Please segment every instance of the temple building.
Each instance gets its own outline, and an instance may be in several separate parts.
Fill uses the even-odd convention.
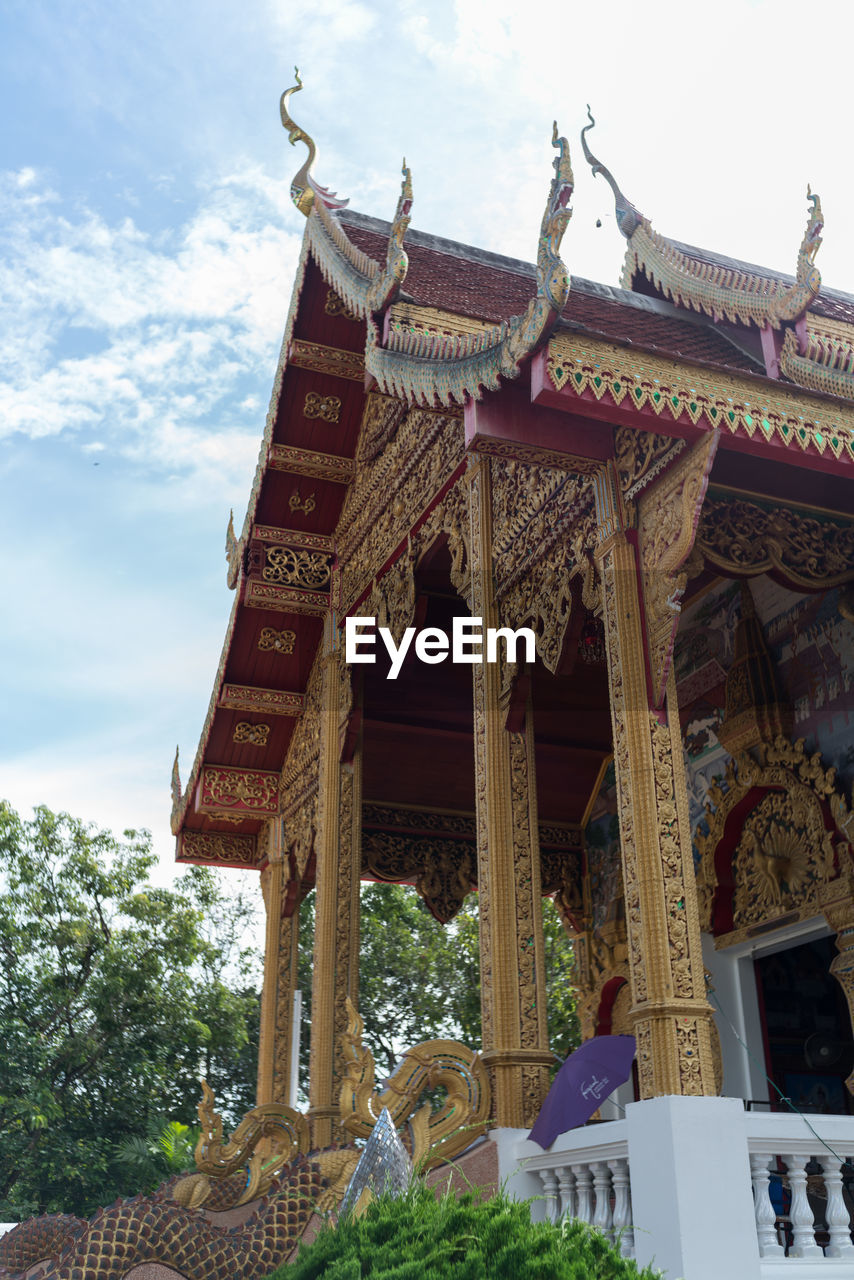
[[[226,549],[233,606],[197,754],[185,786],[172,775],[178,861],[258,869],[268,915],[257,1102],[290,1101],[300,900],[315,892],[309,1126],[314,1149],[347,1138],[344,1107],[358,1108],[352,1066],[359,979],[359,890],[364,879],[412,884],[439,921],[450,922],[469,893],[478,892],[483,1043],[466,1067],[481,1089],[471,1106],[479,1146],[520,1195],[546,1193],[537,1213],[573,1212],[616,1234],[625,1252],[666,1268],[669,1280],[782,1275],[798,1257],[798,1276],[850,1275],[854,1131],[854,817],[854,298],[824,286],[816,260],[823,228],[820,198],[807,190],[806,229],[787,277],[661,236],[592,153],[591,121],[581,136],[584,159],[612,188],[627,255],[619,287],[569,275],[572,174],[568,143],[554,131],[555,163],[539,233],[531,227],[533,265],[409,229],[414,190],[407,167],[392,222],[351,211],[311,176],[315,145],[289,115],[296,86],[282,97],[283,125],[310,153],[291,188],[306,229],[256,474],[242,528],[229,526]],[[550,1084],[541,906],[551,896],[576,947],[578,999],[584,1038],[629,1032],[637,1041],[634,1076],[602,1110],[602,1122],[566,1134],[545,1154],[526,1138]],[[400,645],[408,628],[452,634],[455,618],[535,636],[535,661],[499,638],[495,661],[426,661],[411,644],[393,680],[381,642],[374,663],[346,662],[347,619],[372,618]]]

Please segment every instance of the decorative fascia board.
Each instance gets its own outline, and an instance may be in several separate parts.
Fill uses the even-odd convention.
[[[597,342],[578,335],[560,334],[549,341],[546,358],[547,378],[554,390],[581,397],[590,393],[596,400],[620,406],[627,402],[634,410],[650,412],[666,422],[721,429],[724,434],[781,445],[802,454],[808,453],[854,464],[854,406],[829,404],[782,385],[773,389],[731,374],[679,363],[667,358]]]
[[[309,591],[262,582],[254,579],[246,581],[243,602],[246,607],[263,609],[294,614],[304,614],[312,616],[324,617],[330,606],[330,597],[328,593]]]
[[[289,355],[289,365],[312,371],[363,383],[365,366],[364,353],[331,347],[301,339],[292,339]]]
[[[223,811],[248,818],[266,818],[278,814],[278,792],[280,776],[278,772],[241,769],[227,766],[203,765],[198,788],[196,806],[197,811],[203,813],[219,813]]]
[[[277,715],[294,716],[301,716],[304,705],[304,694],[259,687],[227,684],[223,686],[218,705],[224,709]]]
[[[268,464],[272,469],[284,471],[292,474],[348,485],[355,476],[356,464],[354,459],[341,456],[322,453],[276,443],[270,445],[268,455]]]
[[[300,531],[266,525],[254,524],[252,528],[251,535],[252,539],[264,542],[326,552],[330,554],[334,553],[334,536],[307,531]]]
[[[177,862],[240,868],[259,866],[256,836],[252,834],[235,834],[216,832],[183,831],[177,838],[176,858]]]

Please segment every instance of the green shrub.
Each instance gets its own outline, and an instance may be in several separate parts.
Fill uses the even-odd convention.
[[[415,1185],[405,1197],[376,1199],[361,1218],[348,1217],[337,1226],[325,1225],[311,1245],[302,1245],[295,1261],[280,1268],[270,1280],[363,1280],[511,1280],[652,1280],[659,1274],[648,1268],[640,1271],[634,1262],[624,1259],[602,1234],[574,1220],[558,1225],[531,1222],[528,1205],[500,1195],[485,1201],[469,1193],[458,1199],[448,1193],[439,1199],[423,1185]]]

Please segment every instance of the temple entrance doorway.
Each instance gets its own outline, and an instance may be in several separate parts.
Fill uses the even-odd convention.
[[[800,1112],[816,1114],[854,1114],[854,1099],[845,1084],[854,1064],[854,1039],[848,1007],[842,989],[829,969],[837,950],[831,936],[822,936],[756,958],[754,962],[767,1075]],[[772,1110],[788,1109],[771,1089]]]

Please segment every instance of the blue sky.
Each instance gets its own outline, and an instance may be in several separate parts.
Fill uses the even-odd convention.
[[[0,793],[22,810],[39,801],[113,828],[148,826],[167,873],[172,860],[168,783],[175,743],[180,742],[186,777],[203,720],[230,604],[223,550],[229,507],[240,526],[260,440],[303,224],[287,199],[288,182],[305,152],[288,147],[277,103],[298,62],[306,87],[292,102],[293,114],[319,143],[318,179],[365,212],[388,218],[394,209],[403,153],[414,170],[414,227],[532,259],[550,170],[552,117],[574,145],[577,196],[563,252],[572,273],[616,283],[622,252],[606,186],[587,175],[576,139],[590,100],[599,120],[594,148],[659,231],[791,271],[805,222],[807,180],[822,196],[826,227],[819,262],[826,283],[854,291],[850,230],[852,171],[847,143],[850,17],[842,3],[825,7],[817,24],[789,2],[715,5],[490,1],[246,0],[134,0],[6,0],[0,26],[0,477],[4,598]]]

